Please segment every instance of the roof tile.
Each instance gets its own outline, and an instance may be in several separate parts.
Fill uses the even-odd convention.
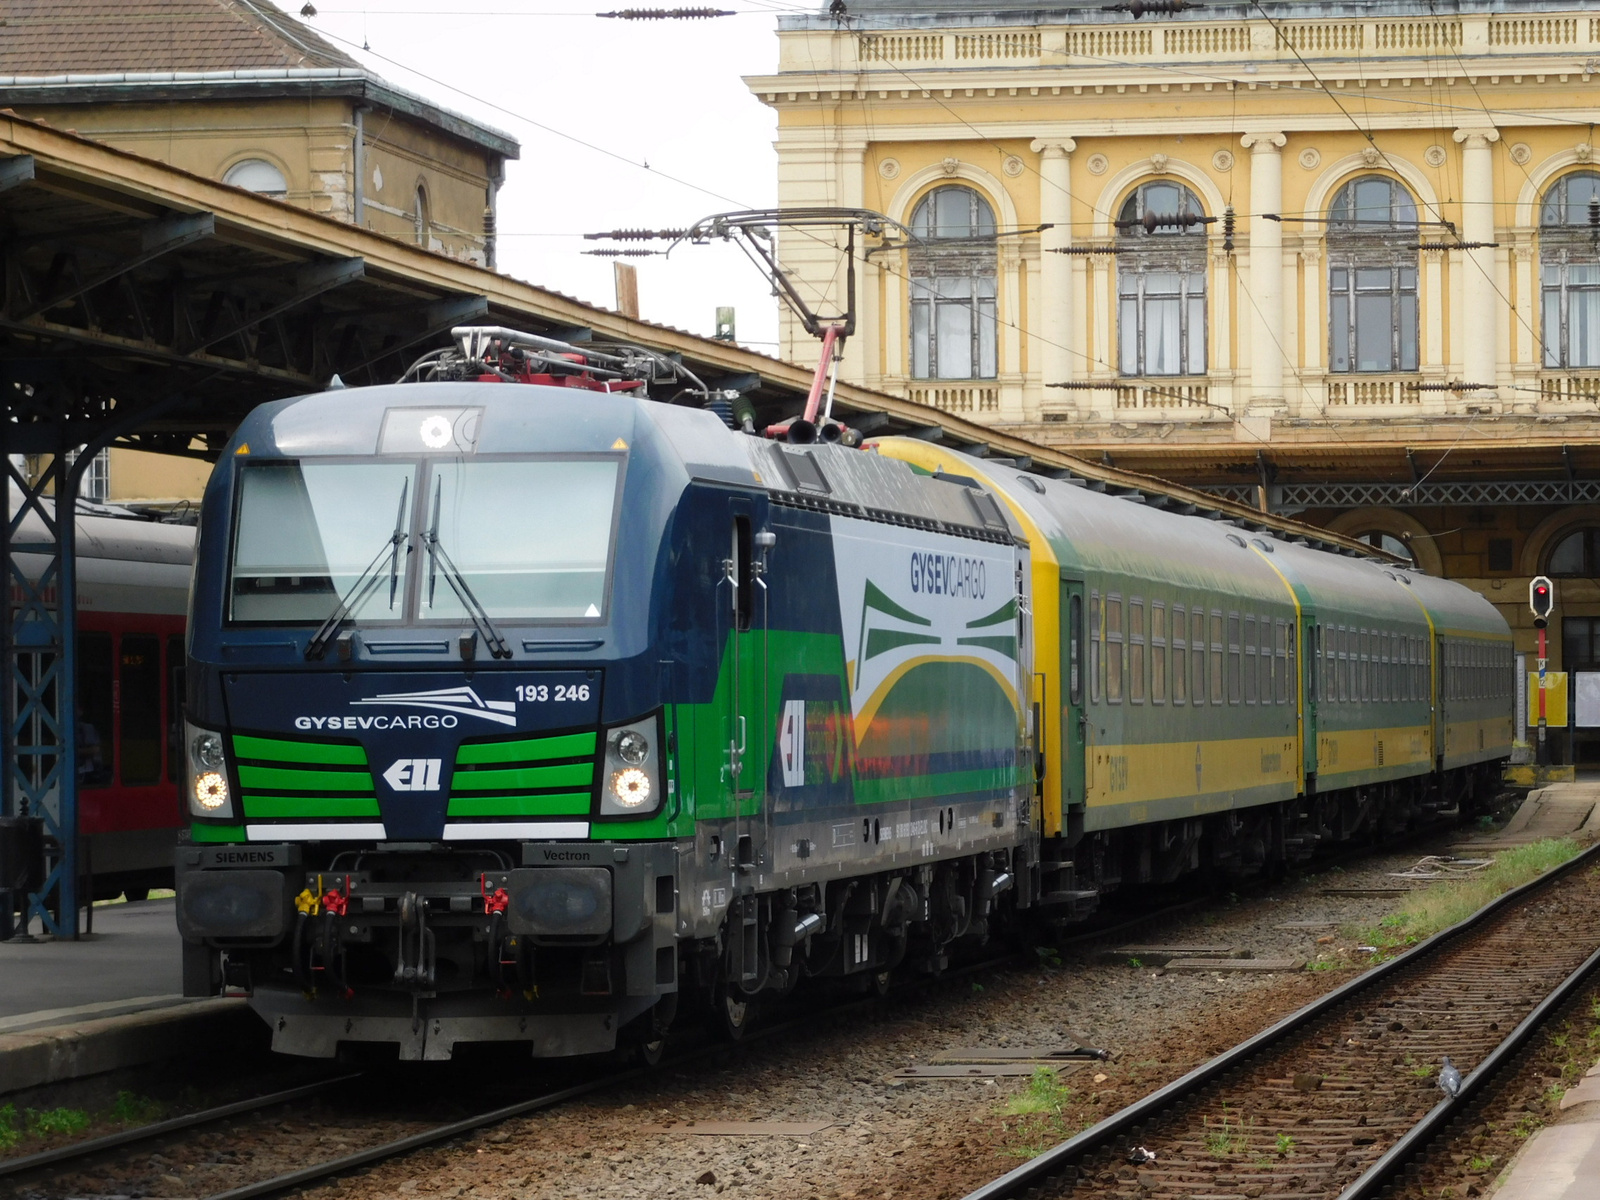
[[[0,28],[0,76],[112,73],[134,71],[217,71],[280,68],[360,68],[360,64],[264,0],[5,0]]]

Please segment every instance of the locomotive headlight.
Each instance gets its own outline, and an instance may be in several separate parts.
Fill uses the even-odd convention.
[[[224,740],[220,733],[192,725],[185,721],[184,740],[188,762],[186,798],[188,810],[192,816],[214,820],[234,818],[235,808],[227,771],[227,757]]]
[[[654,813],[661,805],[662,796],[660,759],[656,751],[658,740],[656,719],[651,718],[608,730],[605,742],[605,760],[601,783],[600,811],[602,815],[636,817]]]
[[[644,735],[634,730],[627,730],[615,735],[617,756],[623,761],[633,767],[639,767],[647,761],[650,751],[650,745]]]
[[[636,810],[648,804],[652,791],[651,779],[644,771],[633,766],[613,773],[609,782],[610,798],[625,809]]]

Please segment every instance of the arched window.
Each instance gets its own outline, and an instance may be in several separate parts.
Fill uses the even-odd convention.
[[[1415,559],[1410,547],[1405,541],[1391,533],[1384,531],[1371,531],[1355,535],[1356,540],[1366,543],[1388,553],[1414,563]]]
[[[1580,577],[1593,577],[1600,574],[1600,527],[1585,527],[1570,532],[1555,542],[1547,556],[1545,573],[1551,576]]]
[[[414,226],[417,243],[424,247],[428,246],[431,229],[431,217],[426,187],[420,182],[415,190]]]
[[[1335,196],[1328,215],[1330,370],[1334,372],[1379,372],[1418,370],[1417,243],[1417,208],[1407,190],[1395,181],[1381,176],[1365,176],[1346,183]]]
[[[1544,366],[1551,368],[1600,366],[1600,250],[1595,240],[1600,231],[1590,226],[1590,205],[1596,205],[1596,217],[1600,219],[1600,176],[1592,172],[1578,172],[1559,177],[1546,192],[1540,210],[1541,318]]]
[[[1126,376],[1202,375],[1206,370],[1206,240],[1200,201],[1187,187],[1173,181],[1152,181],[1139,186],[1126,200],[1119,215],[1118,274],[1119,371]]]
[[[993,379],[997,373],[996,338],[996,228],[992,207],[976,190],[962,186],[945,186],[928,193],[915,207],[909,226],[915,236],[909,255],[911,310],[911,374],[922,379]]]
[[[287,192],[287,182],[281,171],[271,163],[261,159],[246,159],[238,162],[228,169],[223,178],[223,183],[274,198],[283,198]]]

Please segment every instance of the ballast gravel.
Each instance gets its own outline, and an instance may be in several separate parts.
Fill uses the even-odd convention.
[[[1148,1093],[1351,977],[1348,968],[1275,973],[1168,971],[1068,950],[1060,958],[1042,953],[1037,965],[946,981],[863,1014],[818,1020],[817,1026],[689,1065],[373,1169],[307,1194],[358,1200],[400,1197],[489,1200],[696,1198],[732,1193],[744,1200],[838,1200],[958,1197],[1024,1161],[1026,1157]],[[1320,873],[1138,931],[1137,944],[1227,946],[1256,956],[1308,959],[1354,949],[1344,930],[1373,924],[1394,907],[1395,897],[1323,894],[1411,887],[1389,874],[1412,865],[1428,846]],[[1028,1089],[1027,1078],[894,1082],[891,1074],[955,1048],[1067,1046],[1076,1042],[1107,1048],[1114,1058],[1066,1072],[1059,1080],[1069,1091],[1058,1116],[1019,1117],[1006,1114],[1007,1101]],[[807,1136],[698,1136],[690,1122],[831,1122],[826,1130]]]

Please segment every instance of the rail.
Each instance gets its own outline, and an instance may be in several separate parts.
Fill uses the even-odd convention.
[[[1264,1063],[1294,1040],[1340,1014],[1348,1003],[1391,985],[1473,934],[1488,931],[1495,920],[1519,907],[1526,900],[1583,867],[1600,862],[1599,844],[1534,880],[1499,897],[1469,917],[1320,998],[1230,1050],[1019,1167],[968,1194],[965,1200],[1002,1200],[1067,1193],[1077,1183],[1081,1166],[1093,1157],[1120,1147],[1124,1139],[1142,1137],[1153,1122],[1174,1115],[1175,1106],[1196,1102],[1222,1081]],[[1458,1094],[1440,1101],[1340,1193],[1340,1200],[1371,1200],[1411,1164],[1423,1148],[1473,1100],[1547,1018],[1561,1007],[1600,965],[1600,950],[1585,956],[1464,1079]]]

